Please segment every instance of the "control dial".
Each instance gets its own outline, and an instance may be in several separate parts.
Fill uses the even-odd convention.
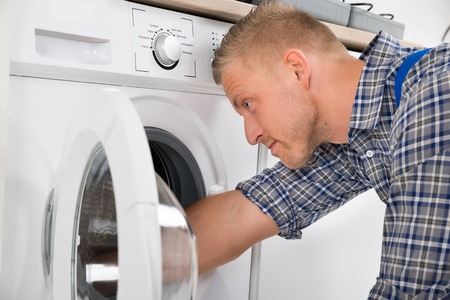
[[[154,40],[153,49],[153,54],[156,61],[162,68],[167,69],[173,69],[177,64],[180,58],[182,53],[182,49],[181,42],[174,36],[166,32],[162,32],[157,35]]]

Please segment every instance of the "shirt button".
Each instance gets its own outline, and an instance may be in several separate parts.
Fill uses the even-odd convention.
[[[369,158],[373,157],[374,153],[372,150],[368,150],[366,153],[366,156]]]

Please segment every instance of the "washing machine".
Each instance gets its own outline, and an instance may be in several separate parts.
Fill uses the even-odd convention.
[[[221,89],[213,81],[210,66],[214,51],[231,24],[124,0],[12,0],[8,122],[6,146],[6,187],[4,204],[0,283],[0,299],[244,299],[248,298],[251,254],[247,252],[234,261],[202,276],[198,276],[195,236],[184,213],[183,208],[203,197],[233,189],[238,182],[255,174],[257,166],[257,149],[247,144],[243,130],[243,121],[232,109]]]

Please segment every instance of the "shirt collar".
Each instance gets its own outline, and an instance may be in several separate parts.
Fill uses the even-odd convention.
[[[367,48],[362,53],[360,57],[365,63],[359,82],[351,115],[350,128],[361,129],[373,129],[377,128],[382,101],[385,92],[388,79],[392,73],[392,60],[397,56],[400,49],[400,43],[385,32],[379,32],[369,44]]]

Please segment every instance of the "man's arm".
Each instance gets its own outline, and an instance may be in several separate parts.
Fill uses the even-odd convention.
[[[210,270],[228,262],[238,257],[254,244],[268,237],[278,234],[279,230],[274,221],[266,215],[254,204],[242,195],[241,191],[236,190],[206,198],[195,203],[186,209],[187,216],[190,223],[197,238],[199,259],[199,270],[200,274]]]

